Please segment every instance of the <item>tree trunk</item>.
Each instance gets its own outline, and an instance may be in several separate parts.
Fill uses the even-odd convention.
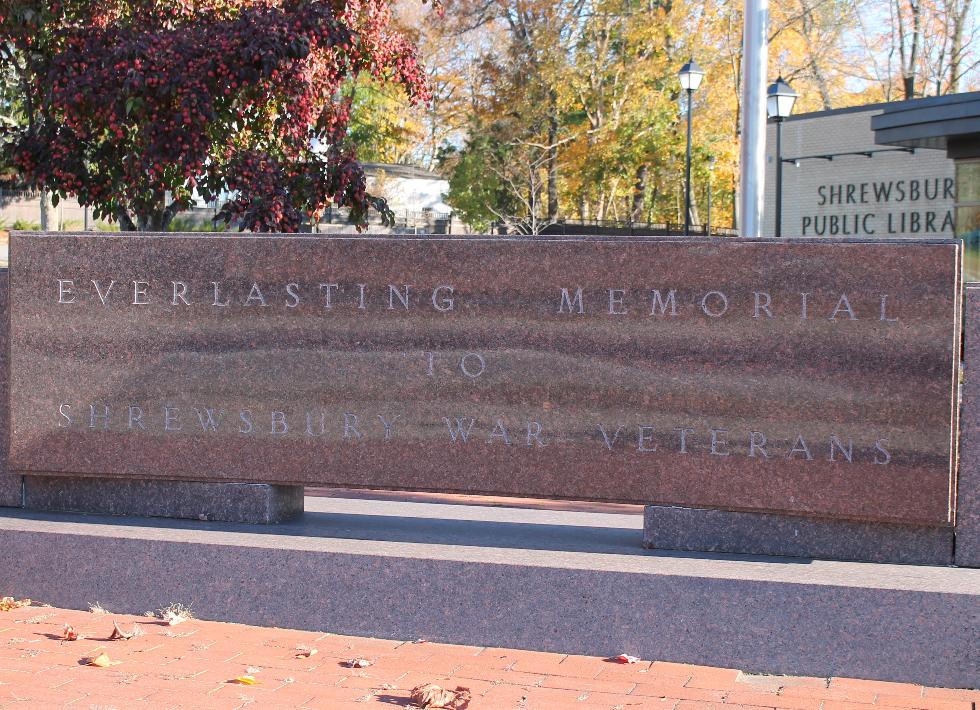
[[[737,175],[733,173],[732,178],[732,195],[731,199],[732,219],[731,228],[738,231],[740,222],[739,217],[739,197],[738,190],[739,184]]]
[[[40,227],[41,231],[50,231],[50,212],[51,208],[50,201],[50,193],[42,189],[40,197]]]
[[[557,99],[557,93],[553,88],[549,93],[548,138],[547,174],[548,178],[547,193],[547,215],[549,221],[554,221],[557,217],[559,208],[558,197],[558,141],[559,123]]]
[[[959,88],[963,55],[963,39],[965,23],[972,4],[972,0],[964,0],[962,7],[958,8],[958,12],[954,11],[950,53],[948,93],[957,93]]]
[[[898,26],[898,35],[899,53],[902,72],[902,83],[904,98],[911,99],[915,97],[915,80],[916,76],[919,46],[922,30],[920,0],[907,0],[912,20],[911,43],[906,50],[905,24],[902,12],[901,0],[895,0],[895,9]]]
[[[830,110],[834,109],[828,84],[824,75],[815,58],[810,63],[811,72],[815,79],[821,96],[822,106],[823,110]]]
[[[125,210],[120,209],[117,213],[116,216],[121,231],[137,231],[137,226],[129,215]]]
[[[649,164],[643,163],[637,168],[636,179],[632,201],[632,208],[630,214],[630,218],[632,222],[638,222],[642,221],[643,209],[649,172]]]
[[[907,75],[903,76],[903,93],[905,99],[911,99],[915,98],[915,79],[914,75]]]
[[[165,206],[165,197],[158,201],[156,209],[151,209],[146,212],[137,214],[135,225],[127,213],[125,217],[129,227],[124,227],[122,218],[120,216],[120,227],[125,231],[158,232],[166,231],[179,210],[178,203],[172,203]]]
[[[801,0],[803,34],[810,71],[817,84],[824,110],[831,110],[833,106],[828,84],[825,76],[818,60],[818,55],[812,40],[812,35],[815,30],[814,25],[812,10],[807,0]]]
[[[690,206],[690,223],[692,230],[696,227],[701,226],[701,220],[700,220],[698,207],[693,193]]]
[[[910,0],[910,6],[913,16],[913,37],[910,58],[910,68],[909,77],[912,82],[906,85],[906,94],[907,98],[914,98],[915,94],[914,87],[914,80],[918,58],[919,47],[922,34],[922,25],[921,0]]]

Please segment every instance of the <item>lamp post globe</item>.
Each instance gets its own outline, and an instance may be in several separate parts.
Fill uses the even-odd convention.
[[[781,139],[782,123],[790,114],[799,95],[781,76],[767,89],[767,112],[776,124],[776,163],[775,190],[776,194],[775,227],[774,236],[781,239],[782,213],[782,166]]]
[[[784,119],[791,115],[794,106],[799,94],[780,75],[775,82],[768,87],[767,92],[767,112],[769,117],[777,119]]]
[[[678,73],[681,88],[687,93],[687,129],[685,199],[684,234],[688,235],[690,231],[691,199],[691,145],[692,123],[692,95],[700,86],[704,77],[705,73],[692,57],[688,62],[683,65]]]
[[[705,73],[693,58],[681,67],[678,74],[682,89],[689,91],[694,91],[698,89],[703,79]]]

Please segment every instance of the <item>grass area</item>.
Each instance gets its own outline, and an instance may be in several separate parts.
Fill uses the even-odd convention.
[[[227,230],[227,225],[223,222],[218,222],[214,223],[209,220],[198,220],[182,217],[176,217],[167,228],[167,231],[176,232],[219,232]]]
[[[964,275],[965,281],[980,281],[980,246],[976,245],[971,245],[964,248]]]

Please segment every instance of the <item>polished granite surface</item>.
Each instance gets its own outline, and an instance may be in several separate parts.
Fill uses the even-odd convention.
[[[958,357],[959,245],[953,242],[831,242],[632,238],[530,239],[52,234],[12,234],[12,457],[14,470],[94,476],[308,484],[502,494],[726,508],[938,525],[951,523],[953,380]]]

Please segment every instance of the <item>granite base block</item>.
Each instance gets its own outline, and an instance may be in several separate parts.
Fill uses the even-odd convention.
[[[0,507],[22,507],[22,478],[18,475],[6,474],[0,473]]]
[[[980,567],[980,285],[972,284],[965,288],[964,331],[964,365],[960,421],[959,462],[957,496],[955,563],[960,566]]]
[[[660,506],[645,506],[643,545],[648,548],[675,550],[713,552],[923,565],[949,565],[953,563],[954,537],[952,528],[910,526],[800,517],[771,514]]]
[[[24,476],[24,507],[30,510],[95,514],[171,518],[265,524],[278,523],[300,516],[303,511],[303,487],[265,484],[233,484],[96,478],[32,476]]]
[[[791,675],[844,676],[952,687],[977,685],[976,629],[980,623],[980,570],[650,551],[640,547],[641,516],[356,501],[308,500],[302,518],[276,526],[106,518],[5,509],[0,516],[0,586],[6,594],[33,598],[59,606],[84,609],[95,599],[115,613],[139,613],[178,601],[191,604],[199,618],[403,640],[421,638],[442,642],[604,656],[626,652],[644,658]]]

